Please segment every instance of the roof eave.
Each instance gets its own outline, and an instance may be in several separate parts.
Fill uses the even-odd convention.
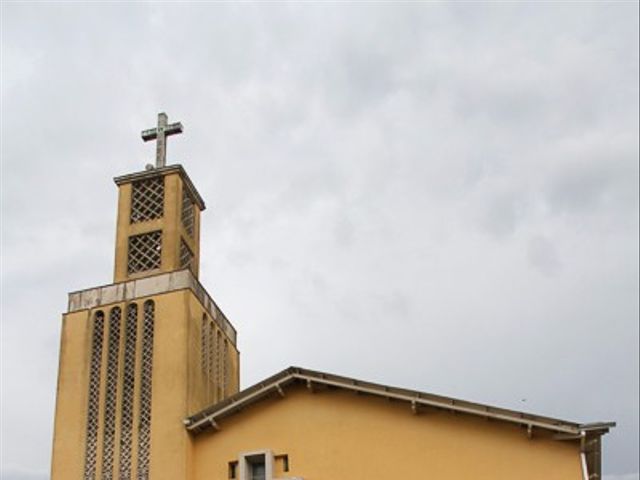
[[[186,430],[196,434],[210,427],[217,428],[217,421],[233,414],[245,407],[275,393],[283,394],[283,389],[297,382],[305,382],[311,390],[314,384],[346,389],[359,393],[368,394],[385,398],[408,402],[413,410],[422,405],[458,413],[463,413],[526,426],[529,431],[534,428],[546,430],[569,437],[578,436],[584,431],[603,434],[616,423],[580,424],[563,420],[504,409],[457,399],[366,382],[346,377],[294,367],[289,367],[281,372],[220,402],[185,419]]]

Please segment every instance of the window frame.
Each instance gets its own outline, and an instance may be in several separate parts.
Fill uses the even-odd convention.
[[[257,451],[244,452],[239,455],[238,467],[238,480],[252,480],[251,475],[251,465],[258,459],[264,460],[265,472],[265,480],[273,480],[273,474],[274,458],[272,450],[255,450]]]

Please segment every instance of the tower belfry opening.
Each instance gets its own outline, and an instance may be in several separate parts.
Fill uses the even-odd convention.
[[[189,413],[222,400],[239,390],[239,360],[235,329],[198,280],[200,265],[200,216],[206,205],[183,167],[166,161],[166,137],[184,132],[181,122],[168,124],[166,113],[159,113],[157,127],[142,132],[143,141],[156,140],[156,166],[114,178],[118,192],[114,272],[112,284],[70,293],[68,309],[63,318],[52,467],[52,479],[110,479],[187,478],[186,466],[191,441],[182,421]]]

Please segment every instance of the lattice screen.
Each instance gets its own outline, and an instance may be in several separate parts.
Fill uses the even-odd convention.
[[[101,311],[97,311],[94,316],[92,339],[92,347],[89,379],[86,434],[86,443],[84,477],[85,480],[94,480],[96,477],[96,467],[99,421],[100,379],[100,375],[102,360],[104,321],[104,313]]]
[[[128,253],[128,262],[127,269],[129,274],[144,271],[160,268],[161,264],[162,242],[162,230],[155,231],[130,237],[129,236]]]
[[[141,360],[140,383],[140,412],[138,438],[138,457],[137,480],[149,480],[151,419],[152,379],[153,349],[154,327],[154,302],[150,300],[144,303],[143,311],[144,315]]]
[[[222,357],[223,353],[222,338],[220,331],[218,331],[217,334],[216,348],[217,352],[216,378],[216,389],[218,397],[218,401],[222,400],[223,394],[222,388],[223,372],[223,359]]]
[[[131,477],[132,453],[132,435],[134,400],[135,376],[135,359],[137,332],[137,322],[138,306],[134,302],[128,305],[125,332],[124,361],[121,403],[121,421],[119,475],[120,480],[129,480]]]
[[[213,401],[215,399],[214,395],[215,381],[214,374],[215,376],[215,332],[213,326],[209,322],[208,335],[208,380],[211,387],[210,392],[211,393],[210,397]]]
[[[163,217],[164,187],[164,177],[156,177],[156,178],[142,180],[132,183],[132,192],[130,222],[136,223]]]
[[[208,341],[207,343],[208,335],[208,320],[204,313],[202,317],[201,328],[201,370],[206,380],[207,376],[208,354]]]
[[[106,388],[104,402],[104,419],[102,473],[102,480],[111,480],[113,476],[114,441],[115,437],[118,381],[118,369],[120,340],[121,320],[122,316],[120,307],[113,307],[110,312],[108,340],[107,365],[106,378]]]
[[[187,245],[185,241],[181,239],[180,250],[180,255],[179,260],[180,264],[180,268],[185,268],[187,267],[192,268],[193,254]]]
[[[194,228],[194,206],[192,201],[186,189],[187,188],[183,188],[182,205],[182,209],[181,216],[183,225],[188,234],[193,238]]]
[[[223,398],[228,393],[229,385],[229,367],[228,342],[225,338],[224,342],[224,346],[223,373]]]

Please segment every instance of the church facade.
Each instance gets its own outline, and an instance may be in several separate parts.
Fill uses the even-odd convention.
[[[68,311],[63,315],[51,474],[52,480],[286,480],[353,480],[403,478],[450,480],[470,479],[571,480],[599,479],[601,474],[601,438],[614,423],[581,424],[293,367],[241,391],[237,331],[199,281],[200,216],[206,205],[182,166],[166,164],[166,136],[183,132],[181,123],[168,124],[166,114],[160,114],[156,128],[142,132],[142,139],[157,141],[156,166],[114,179],[119,191],[113,283],[69,294]]]

